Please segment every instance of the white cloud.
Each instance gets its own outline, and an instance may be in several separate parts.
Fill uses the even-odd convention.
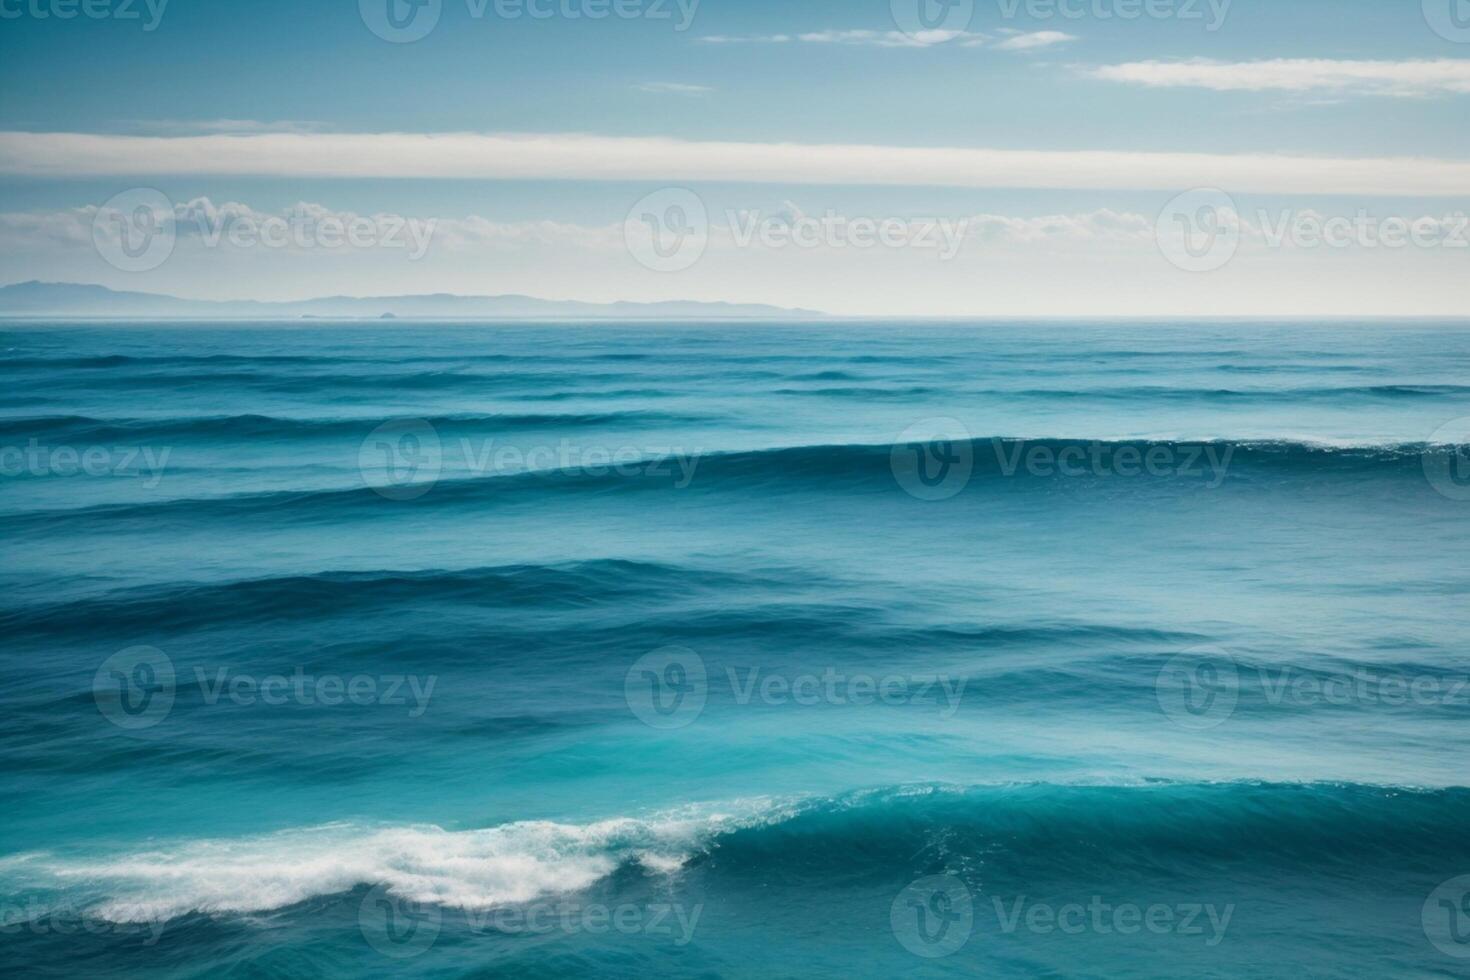
[[[334,209],[318,203],[301,202],[279,211],[262,211],[242,202],[215,202],[203,196],[173,206],[174,225],[181,248],[194,241],[212,247],[233,247],[229,228],[284,220],[302,228],[308,240],[314,229],[329,221],[341,225],[364,219],[380,226],[407,220],[431,227],[435,249],[468,250],[487,248],[508,250],[577,249],[610,254],[624,249],[623,224],[593,225],[545,220],[506,222],[478,215],[459,217],[421,217],[380,212],[370,215]],[[860,220],[902,223],[913,229],[937,220],[964,226],[967,239],[983,243],[1003,242],[1018,245],[1081,243],[1153,244],[1157,215],[1104,208],[1089,211],[1028,216],[982,213],[914,218],[897,215],[810,212],[789,198],[770,206],[750,208],[708,208],[711,247],[734,247],[736,229],[750,219],[789,225],[809,218],[839,224]],[[57,211],[0,213],[0,249],[11,251],[56,246],[92,249],[93,224],[103,209],[90,205]],[[1284,210],[1281,217],[1269,210],[1257,210],[1255,222],[1233,210],[1221,212],[1222,226],[1240,230],[1246,239],[1266,243],[1271,222],[1325,221],[1333,215],[1310,208]],[[1428,222],[1435,230],[1464,227],[1447,216],[1407,214],[1397,216],[1408,222]]]
[[[973,48],[984,46],[993,39],[988,35],[972,31],[939,29],[911,32],[891,30],[883,31],[863,29],[829,29],[795,34],[752,35],[746,36],[712,35],[699,38],[702,42],[716,44],[786,44],[794,42],[817,44],[899,48],[921,48],[950,43],[960,47]],[[997,51],[1033,51],[1076,40],[1077,36],[1058,31],[1024,32],[1012,29],[1003,29],[998,32],[1006,38],[993,46]]]
[[[1138,213],[1100,209],[1089,213],[1029,217],[1017,217],[986,214],[975,215],[970,224],[971,232],[982,241],[1005,241],[1022,244],[1056,241],[1086,242],[1095,241],[1130,242],[1144,244],[1152,244],[1155,222],[1154,218]]]
[[[300,178],[376,178],[779,183],[794,185],[866,185],[1060,189],[1179,189],[1214,186],[1234,192],[1454,196],[1470,194],[1470,161],[1412,157],[1350,158],[1247,153],[1038,150],[826,144],[703,142],[651,137],[607,137],[576,134],[382,133],[295,133],[158,137],[63,133],[0,132],[0,175],[30,177],[266,176]]]
[[[136,123],[138,128],[148,131],[175,134],[230,134],[283,132],[292,133],[321,131],[327,128],[324,123],[304,120],[280,120],[270,121],[224,118],[208,120],[143,120]]]
[[[1033,51],[1077,40],[1077,36],[1057,31],[1042,31],[1026,33],[1013,31],[1003,31],[1010,37],[994,46],[997,50],[1018,51]]]
[[[380,229],[390,229],[408,221],[429,228],[435,248],[464,249],[482,248],[575,247],[609,252],[623,248],[622,225],[591,226],[549,221],[500,222],[474,215],[461,218],[430,218],[379,212],[368,215],[330,208],[318,203],[300,202],[278,211],[265,211],[237,201],[214,202],[207,195],[173,204],[173,228],[181,249],[195,243],[213,248],[236,249],[232,229],[257,230],[270,223],[285,223],[301,232],[281,241],[285,250],[303,248],[298,238],[307,239],[307,247],[316,248],[317,229],[328,223],[343,226],[365,220]],[[93,246],[93,229],[99,215],[109,215],[97,204],[58,211],[0,213],[0,250],[13,253],[49,245],[90,250]],[[116,237],[116,226],[104,220],[103,233]],[[252,234],[246,248],[254,248],[259,236]]]
[[[701,41],[714,44],[767,43],[783,44],[793,42],[891,48],[920,48],[957,41],[961,47],[979,47],[989,39],[983,34],[958,30],[933,30],[908,33],[894,30],[884,31],[856,29],[829,29],[792,35],[786,34],[741,36],[715,35],[700,37]]]
[[[792,36],[783,34],[776,35],[752,36],[710,35],[701,36],[698,40],[705,43],[720,44],[767,43],[787,43],[793,40]]]
[[[711,87],[702,85],[672,82],[646,82],[633,86],[640,91],[657,94],[702,95],[712,91]]]
[[[363,218],[378,223],[399,218],[433,224],[434,245],[460,249],[486,247],[572,247],[604,251],[624,248],[622,224],[590,225],[545,220],[505,222],[477,215],[462,217],[414,217],[380,213],[369,215],[334,209],[320,203],[300,202],[279,211],[262,211],[240,201],[214,202],[205,195],[173,205],[174,224],[181,246],[195,240],[229,247],[231,225],[258,225],[284,219],[309,230],[327,221],[345,224]],[[950,221],[963,221],[975,238],[1023,244],[1057,240],[1084,241],[1150,241],[1155,219],[1142,214],[1102,209],[1068,215],[1010,216],[987,213],[951,216]],[[9,250],[47,244],[92,248],[92,226],[101,210],[96,204],[51,212],[0,213],[0,245]],[[732,210],[710,209],[711,239],[728,242],[739,215],[753,214],[788,223],[808,217],[808,212],[796,201],[782,200],[776,207]],[[837,222],[865,216],[874,220],[914,220],[884,215],[834,215]]]
[[[1226,91],[1324,91],[1393,96],[1421,96],[1450,93],[1470,95],[1470,60],[1456,59],[1387,61],[1308,59],[1280,59],[1251,62],[1227,62],[1205,59],[1172,62],[1146,61],[1103,66],[1087,70],[1093,77],[1151,87],[1187,87]]]
[[[92,247],[92,222],[98,209],[94,205],[65,211],[47,213],[25,212],[0,214],[0,246],[9,252],[20,252],[49,245],[65,247]]]
[[[876,46],[881,47],[926,47],[958,40],[964,46],[978,46],[986,40],[984,35],[965,31],[936,29],[911,33],[895,31],[847,30],[828,30],[798,35],[798,40],[811,43],[821,43]]]

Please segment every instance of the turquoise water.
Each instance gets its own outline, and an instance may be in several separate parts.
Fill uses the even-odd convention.
[[[1457,324],[578,325],[13,325],[0,332],[0,533],[2,540],[0,959],[10,971],[39,976],[1214,976],[1461,976],[1470,960],[1470,727],[1470,332]]]

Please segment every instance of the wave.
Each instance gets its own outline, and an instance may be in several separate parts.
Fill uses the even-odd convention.
[[[79,441],[140,441],[170,438],[305,438],[341,435],[363,438],[386,419],[377,418],[292,418],[247,414],[243,415],[166,418],[99,419],[85,416],[46,416],[0,419],[0,438],[41,437]],[[709,417],[666,412],[631,411],[623,412],[567,413],[474,414],[435,415],[414,420],[428,422],[434,429],[451,431],[487,427],[516,430],[605,426],[636,427],[684,425],[707,421]]]
[[[631,598],[686,597],[697,591],[766,582],[794,588],[794,577],[774,578],[664,563],[608,559],[554,565],[524,564],[455,570],[334,572],[116,592],[99,598],[10,609],[0,615],[0,630],[13,638],[32,631],[43,633],[130,627],[180,628],[278,619],[285,609],[298,619],[411,605],[421,610],[425,604],[453,604],[456,608],[507,607],[578,608],[593,602],[614,602]]]
[[[1440,876],[1470,858],[1464,827],[1470,815],[1470,788],[1419,789],[1359,784],[1159,782],[1124,785],[1026,784],[964,787],[924,785],[858,791],[837,797],[741,800],[719,805],[692,805],[643,817],[619,817],[582,824],[524,821],[473,830],[336,824],[232,840],[194,841],[113,856],[22,854],[0,861],[0,887],[88,903],[92,915],[118,922],[152,921],[190,914],[258,913],[374,885],[411,900],[482,910],[585,890],[624,868],[646,875],[676,874],[765,881],[906,880],[926,873],[979,873],[991,889],[1038,887],[1042,882],[1116,881],[1123,876],[1238,873],[1253,876]]]
[[[1447,468],[1465,451],[1459,447],[1426,443],[1348,446],[1279,441],[1208,440],[1199,442],[1131,440],[1127,441],[993,438],[972,440],[944,448],[947,455],[959,450],[970,471],[965,492],[980,493],[987,487],[1023,480],[1068,481],[1078,477],[1117,484],[1219,485],[1257,473],[1303,478],[1405,479],[1423,484],[1426,461],[1441,455]],[[543,501],[551,491],[652,491],[715,492],[738,488],[808,487],[827,492],[887,490],[898,494],[904,473],[915,470],[924,445],[801,446],[718,453],[682,449],[668,456],[644,455],[632,474],[607,467],[541,470],[440,479],[413,502],[417,507],[489,506],[529,494]],[[272,491],[71,508],[20,511],[0,518],[12,532],[61,528],[67,523],[147,522],[168,518],[190,521],[268,516],[275,523],[342,519],[355,509],[368,511],[400,505],[366,485],[307,491]],[[1164,462],[1144,465],[1156,451]]]
[[[435,826],[379,828],[340,823],[243,839],[188,842],[167,850],[152,850],[99,859],[58,859],[42,854],[20,855],[0,863],[0,879],[41,890],[80,891],[92,904],[91,915],[113,922],[163,921],[190,913],[253,913],[287,907],[317,896],[347,892],[361,885],[382,885],[401,898],[466,908],[485,908],[529,902],[546,895],[583,890],[627,863],[639,863],[652,870],[678,869],[709,838],[740,819],[732,814],[667,814],[647,819],[618,818],[579,825],[541,821],[518,822],[480,830],[449,831]]]
[[[443,355],[367,356],[324,355],[249,355],[227,354],[197,355],[103,355],[76,357],[25,357],[0,360],[0,368],[87,369],[102,369],[133,366],[194,367],[217,365],[284,365],[307,364],[321,366],[360,364],[373,364],[387,366],[403,364],[425,364],[504,363],[560,361],[574,362],[597,361],[630,361],[656,359],[659,355],[635,353],[588,353],[556,357],[543,354],[481,354],[457,352]]]
[[[320,362],[321,358],[304,355],[159,355],[149,356],[127,355],[103,355],[72,357],[25,357],[0,360],[0,368],[69,368],[102,369],[135,365],[165,365],[194,366],[216,364],[302,364]]]
[[[969,393],[995,397],[1035,398],[1050,401],[1093,400],[1236,402],[1284,402],[1291,403],[1358,398],[1379,399],[1420,399],[1470,396],[1470,386],[1453,384],[1382,384],[1374,385],[1244,389],[1154,386],[1098,388],[988,390]]]
[[[1470,815],[1470,788],[1421,789],[1340,783],[1186,783],[1153,781],[1132,785],[1095,786],[1042,783],[994,787],[925,786],[871,791],[805,804],[788,818],[748,832],[734,831],[721,840],[717,857],[729,867],[820,867],[831,862],[847,862],[845,870],[855,873],[854,860],[881,869],[897,866],[942,843],[948,864],[982,863],[997,877],[1009,866],[1024,880],[1049,876],[1064,880],[1103,878],[1140,863],[1156,866],[1243,864],[1259,869],[1308,868],[1316,872],[1362,864],[1388,863],[1402,869],[1452,867],[1457,856],[1470,855],[1470,843],[1454,830]],[[1441,844],[1448,835],[1459,839],[1446,850]]]
[[[603,629],[616,636],[626,628],[621,618],[635,601],[649,607],[638,614],[642,629],[652,631],[668,618],[668,629],[689,640],[758,634],[766,643],[808,641],[814,646],[840,642],[854,657],[868,650],[889,656],[892,650],[922,648],[932,652],[1006,648],[1079,647],[1090,650],[1103,643],[1169,650],[1205,641],[1205,636],[1160,628],[1103,623],[1059,615],[1041,624],[935,622],[932,613],[916,620],[874,608],[863,600],[871,583],[830,578],[807,567],[726,570],[681,563],[604,559],[556,564],[522,564],[449,570],[333,572],[120,590],[89,598],[11,606],[0,612],[0,631],[14,644],[31,638],[52,641],[65,635],[92,636],[99,630],[164,632],[278,622],[284,609],[297,621],[346,616],[359,620],[406,610],[419,617],[442,605],[454,609],[463,619],[476,610],[585,610],[598,606],[614,615],[604,622],[580,616],[572,627],[583,642]],[[1066,684],[1087,681],[1054,674],[1047,679],[1060,695]],[[543,639],[559,635],[544,617],[535,624]],[[1039,669],[1028,667],[1017,686],[1035,682]],[[842,602],[830,601],[834,590],[849,598]],[[744,599],[737,608],[729,603],[735,593]]]
[[[49,385],[121,392],[235,389],[256,393],[306,395],[323,398],[411,391],[427,393],[550,392],[569,397],[603,395],[601,387],[643,380],[662,386],[647,389],[663,396],[702,382],[774,396],[889,399],[937,396],[955,399],[1021,400],[1060,403],[1084,401],[1156,403],[1287,404],[1470,398],[1470,386],[1450,383],[1353,385],[1265,388],[1178,386],[1130,386],[1057,388],[1015,388],[974,385],[972,377],[926,378],[926,383],[911,383],[909,378],[831,370],[793,374],[780,370],[711,370],[708,364],[658,375],[609,370],[546,369],[544,359],[486,372],[465,368],[474,361],[438,359],[424,369],[392,370],[387,362],[367,362],[370,369],[361,373],[332,370],[289,372],[251,369],[252,365],[232,361],[220,362],[227,370],[180,372],[157,370],[52,378]]]
[[[393,363],[371,362],[367,371],[358,372],[334,370],[286,372],[265,369],[253,370],[249,364],[227,365],[225,369],[210,371],[143,370],[92,375],[62,375],[46,379],[48,388],[125,393],[152,391],[247,392],[253,394],[292,394],[327,400],[353,395],[381,396],[397,392],[451,392],[465,395],[512,391],[551,391],[600,393],[595,385],[617,384],[642,379],[675,388],[698,382],[715,382],[726,387],[787,378],[783,372],[751,370],[688,370],[635,373],[611,363],[598,365],[599,370],[579,370],[571,363],[564,369],[537,369],[544,363],[539,359],[503,369],[478,371],[461,360],[444,358],[410,370],[393,370]]]
[[[975,478],[1047,478],[1060,472],[1055,464],[1037,468],[1021,462],[1038,455],[1045,460],[1057,460],[1066,452],[1083,451],[1070,465],[1091,469],[1095,452],[1098,469],[1109,473],[1126,471],[1124,460],[1145,459],[1153,452],[1162,453],[1171,463],[1162,469],[1170,477],[1188,477],[1188,470],[1209,479],[1212,459],[1227,467],[1296,471],[1417,472],[1424,452],[1433,450],[1425,444],[1339,446],[1302,442],[1266,440],[1129,440],[992,437],[940,447],[949,457],[958,451]],[[892,481],[894,465],[910,465],[926,447],[917,443],[873,446],[858,445],[795,447],[711,456],[700,465],[723,475],[748,476],[779,473],[788,477],[850,477],[878,475]]]
[[[468,373],[457,364],[442,369],[411,371],[382,371],[371,373],[310,373],[286,374],[264,371],[235,370],[182,375],[164,372],[114,374],[78,379],[78,383],[89,389],[143,390],[161,388],[171,391],[222,387],[281,394],[301,394],[321,397],[333,391],[357,391],[380,394],[402,391],[457,391],[500,390],[521,387],[570,387],[580,383],[622,381],[627,374],[613,372],[537,373],[518,371],[502,373]]]
[[[866,399],[897,400],[919,396],[945,393],[947,389],[930,386],[912,386],[896,388],[890,387],[846,386],[808,389],[794,388],[780,388],[772,390],[772,394],[798,396],[843,397],[861,397]]]
[[[836,371],[788,378],[792,381],[842,380],[868,383],[814,388],[777,387],[769,393],[776,395],[887,399],[942,394],[954,398],[1040,401],[1050,403],[1099,401],[1109,402],[1270,403],[1294,404],[1362,399],[1378,400],[1457,398],[1470,397],[1470,386],[1451,384],[1394,384],[1351,386],[1245,389],[1161,386],[1072,388],[981,388],[925,385],[902,387],[884,386],[882,377],[857,377]]]
[[[709,365],[710,357],[704,353],[584,351],[556,354],[539,351],[532,353],[473,353],[457,350],[447,354],[361,355],[314,354],[309,355],[177,354],[151,355],[103,355],[63,357],[14,357],[0,360],[0,368],[68,368],[101,369],[132,366],[171,366],[188,367],[242,364],[309,364],[323,366],[342,364],[376,364],[380,365],[421,364],[505,363],[678,361]],[[825,352],[811,355],[776,354],[728,355],[720,357],[720,363],[741,364],[775,364],[786,363],[817,364],[835,361],[857,364],[932,364],[958,361],[954,355],[866,355],[835,358]],[[416,344],[404,350],[420,350]]]

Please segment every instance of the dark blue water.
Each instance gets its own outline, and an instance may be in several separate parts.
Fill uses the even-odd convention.
[[[37,976],[973,976],[1014,977],[1463,976],[1470,958],[1470,331],[1460,324],[800,325],[13,325],[0,332],[0,750],[0,964]]]

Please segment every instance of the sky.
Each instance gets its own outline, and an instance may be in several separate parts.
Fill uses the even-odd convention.
[[[1470,300],[1470,0],[249,0],[0,0],[0,282],[67,281],[206,299],[273,299],[414,293],[517,294],[598,302],[679,299],[773,304],[854,316],[1249,316],[1467,315]]]

